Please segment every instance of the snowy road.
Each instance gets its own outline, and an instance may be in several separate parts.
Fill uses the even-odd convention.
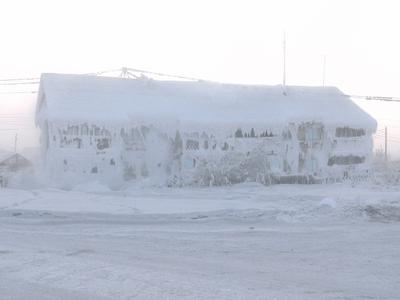
[[[243,185],[231,188],[185,189],[135,189],[120,193],[104,191],[97,194],[79,191],[38,190],[34,191],[0,190],[0,299],[400,299],[400,189],[353,188],[345,186],[283,186],[267,187],[255,185]]]

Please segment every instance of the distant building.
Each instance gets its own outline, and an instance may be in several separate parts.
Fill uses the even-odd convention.
[[[24,170],[32,166],[31,162],[23,156],[17,153],[10,152],[6,151],[0,151],[0,186],[5,187],[9,179],[12,175],[16,173]]]
[[[46,169],[51,178],[61,180],[71,179],[78,182],[85,180],[122,181],[149,177],[160,178],[171,184],[220,184],[256,180],[267,183],[315,179],[342,178],[353,174],[367,172],[372,155],[372,135],[376,130],[376,121],[339,90],[333,87],[268,86],[223,84],[199,81],[158,81],[146,78],[134,79],[112,78],[82,75],[42,74],[36,112],[36,121],[41,130],[41,146]]]

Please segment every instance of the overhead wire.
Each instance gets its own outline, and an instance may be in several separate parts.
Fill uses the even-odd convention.
[[[164,77],[177,78],[186,80],[197,81],[211,82],[210,80],[206,80],[194,77],[171,74],[151,71],[126,67],[99,71],[98,72],[86,73],[83,75],[92,75],[99,76],[108,73],[120,72],[119,76],[121,77],[125,75],[132,77],[136,79],[140,77],[134,74],[134,72],[142,74],[149,74]],[[40,77],[24,77],[22,78],[4,78],[0,79],[0,86],[17,85],[35,85],[40,83]],[[400,97],[380,96],[357,95],[343,94],[344,97],[348,97],[356,99],[361,99],[369,101],[399,102],[400,102]],[[33,94],[37,93],[37,91],[1,91],[0,94]]]
[[[39,92],[37,91],[5,91],[7,92],[0,91],[0,94],[6,95],[7,94],[35,94]]]
[[[33,81],[31,82],[5,82],[7,83],[0,82],[0,86],[18,85],[35,85],[41,83],[38,81]]]
[[[38,77],[33,77],[29,78],[0,78],[0,82],[3,81],[25,81],[40,80],[40,78]]]

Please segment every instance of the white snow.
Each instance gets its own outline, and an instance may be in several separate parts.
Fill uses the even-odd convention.
[[[293,86],[283,88],[281,85],[273,86],[224,84],[202,81],[198,82],[182,81],[159,81],[145,78],[139,79],[127,79],[82,75],[52,74],[42,74],[38,105],[38,113],[43,108],[42,112],[49,121],[100,121],[104,124],[108,122],[114,124],[135,121],[139,124],[143,124],[143,119],[151,119],[153,124],[158,121],[160,125],[178,123],[197,125],[204,130],[206,125],[213,127],[223,124],[232,124],[235,130],[239,127],[249,125],[285,126],[291,122],[315,121],[323,123],[327,126],[352,126],[376,130],[376,121],[353,102],[350,98],[334,87],[315,87]]]
[[[82,183],[75,186],[73,188],[74,191],[98,193],[101,193],[110,192],[110,188],[108,186],[101,183],[97,181],[91,181],[93,182]]]
[[[320,205],[323,206],[328,206],[332,208],[335,208],[337,204],[335,199],[330,197],[326,197],[328,198],[325,198],[320,201]]]
[[[24,190],[0,189],[0,299],[6,299],[230,299],[396,299],[398,295],[400,262],[398,251],[400,244],[400,188],[396,186],[360,185],[352,186],[345,184],[323,185],[279,185],[266,187],[258,184],[250,183],[227,187],[201,188],[151,188],[138,186],[122,191],[112,191],[97,182],[69,191],[50,189]]]

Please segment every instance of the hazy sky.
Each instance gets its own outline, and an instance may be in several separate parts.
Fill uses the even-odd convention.
[[[282,82],[282,38],[285,30],[287,42],[287,84],[304,85],[322,85],[322,58],[326,55],[326,85],[334,85],[351,94],[400,96],[400,32],[400,1],[335,0],[293,1],[221,1],[215,0],[123,1],[117,0],[107,1],[63,0],[39,1],[1,0],[0,5],[0,78],[36,76],[43,72],[85,73],[126,66],[203,78],[225,82],[277,84]],[[0,128],[10,127],[1,116],[10,113],[30,114],[33,110],[34,96],[21,96],[0,94]],[[393,119],[395,123],[400,112],[400,103],[390,107],[380,104],[366,104],[365,108],[380,119]],[[28,145],[36,143],[36,136],[21,132],[22,140]],[[0,131],[0,144],[9,143],[11,131]],[[8,87],[0,87],[0,92],[6,91]]]

